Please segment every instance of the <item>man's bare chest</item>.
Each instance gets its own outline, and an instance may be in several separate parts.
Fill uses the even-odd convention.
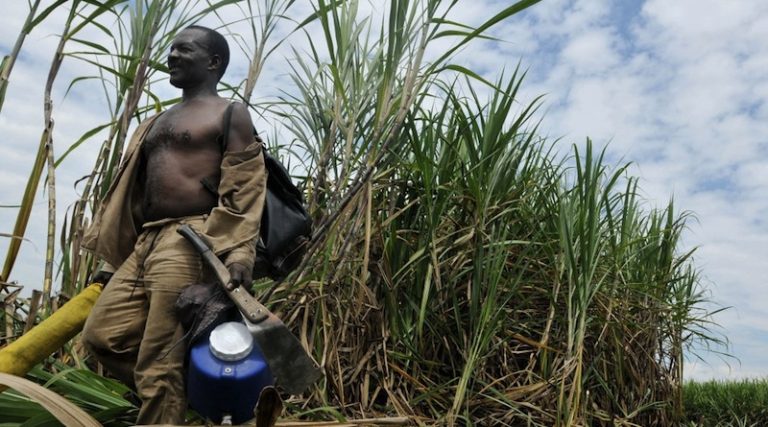
[[[142,145],[142,151],[145,156],[149,156],[158,151],[186,152],[207,151],[221,151],[221,125],[218,120],[212,120],[211,115],[187,114],[168,112],[159,117],[148,132]]]

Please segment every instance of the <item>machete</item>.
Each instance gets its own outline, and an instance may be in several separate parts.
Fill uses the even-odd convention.
[[[212,251],[204,239],[193,229],[189,225],[185,224],[178,228],[177,232],[186,238],[201,255],[205,263],[211,267],[217,279],[240,311],[246,324],[253,335],[265,358],[272,374],[276,379],[277,384],[290,394],[300,394],[321,376],[321,372],[317,365],[308,354],[296,337],[281,320],[257,300],[242,286],[230,290],[227,286],[231,280],[230,273],[223,263]]]

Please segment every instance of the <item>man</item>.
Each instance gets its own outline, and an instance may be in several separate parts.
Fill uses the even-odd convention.
[[[173,42],[168,58],[171,84],[182,89],[182,101],[168,110],[144,121],[135,132],[111,187],[85,236],[83,246],[108,264],[118,266],[86,322],[82,339],[87,348],[113,375],[135,388],[142,402],[138,424],[183,424],[186,407],[183,366],[187,349],[183,340],[184,332],[175,315],[174,304],[181,291],[190,284],[208,281],[212,276],[193,247],[175,231],[180,225],[187,224],[205,236],[228,267],[235,285],[250,284],[255,248],[265,197],[266,175],[260,140],[254,140],[250,116],[245,105],[235,104],[232,111],[228,141],[223,141],[225,111],[230,103],[217,95],[216,87],[228,64],[229,52],[226,40],[218,33],[205,27],[191,26],[180,32]]]

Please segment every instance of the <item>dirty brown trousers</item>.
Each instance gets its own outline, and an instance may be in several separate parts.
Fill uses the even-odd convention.
[[[183,424],[187,404],[185,391],[184,364],[187,348],[183,339],[184,333],[175,313],[174,304],[181,291],[188,285],[212,279],[209,269],[203,266],[201,258],[194,249],[176,230],[181,224],[188,224],[197,231],[201,231],[206,215],[179,219],[163,220],[145,224],[131,255],[116,271],[98,300],[85,324],[82,337],[84,345],[110,373],[136,390],[142,402],[137,424]]]

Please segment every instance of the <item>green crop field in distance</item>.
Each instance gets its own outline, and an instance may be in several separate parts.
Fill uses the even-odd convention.
[[[683,391],[685,411],[687,420],[695,425],[706,426],[763,426],[768,425],[768,378],[736,381],[714,381],[700,382],[690,381],[685,383]]]

